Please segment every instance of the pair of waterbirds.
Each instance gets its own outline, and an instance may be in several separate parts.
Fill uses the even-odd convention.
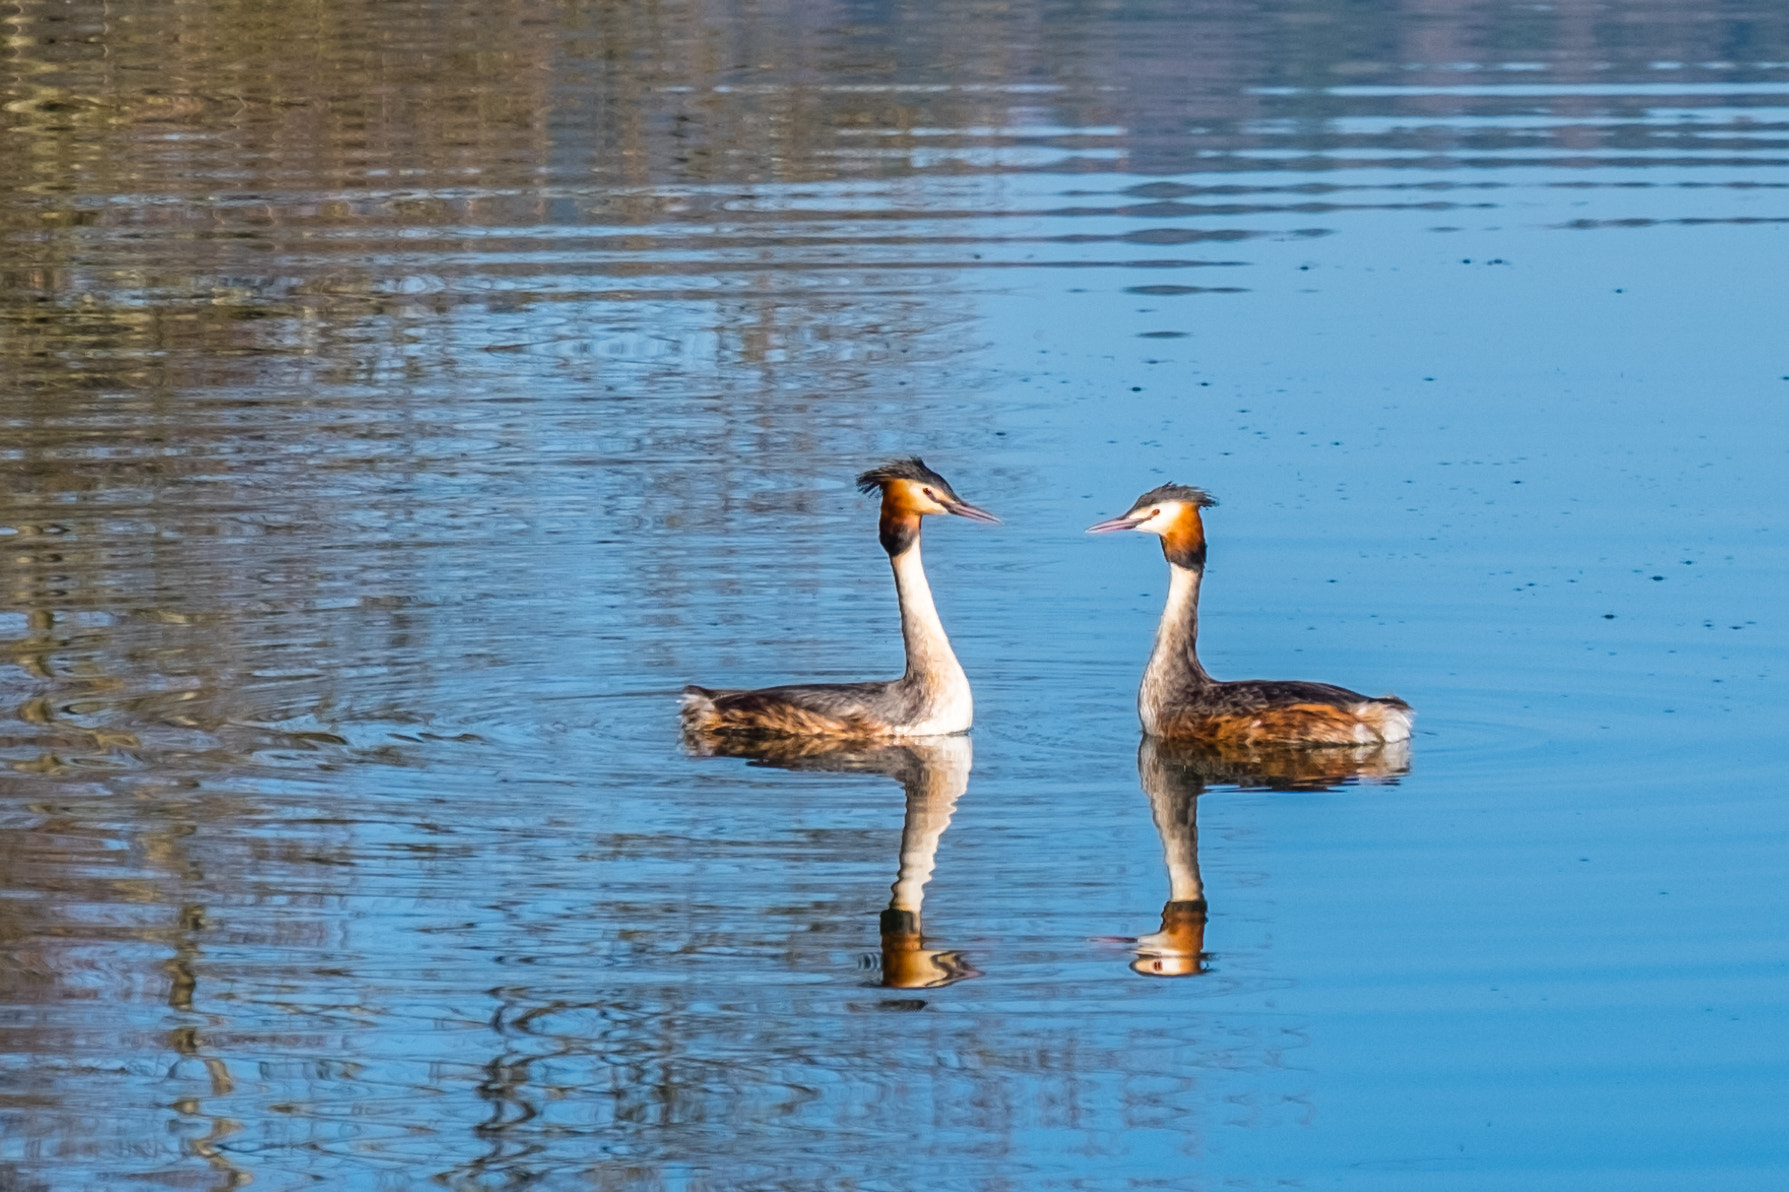
[[[900,679],[842,684],[797,684],[749,690],[683,689],[683,726],[692,736],[735,735],[761,738],[888,739],[940,736],[965,732],[973,722],[973,700],[967,678],[952,650],[934,605],[921,560],[921,522],[927,516],[948,514],[994,523],[995,516],[960,499],[947,481],[916,457],[883,464],[857,477],[860,492],[881,494],[880,541],[892,561],[908,665]],[[1407,741],[1414,713],[1395,695],[1373,698],[1345,688],[1317,682],[1272,680],[1217,681],[1206,672],[1197,656],[1198,601],[1207,551],[1201,511],[1216,503],[1206,492],[1189,486],[1166,484],[1142,494],[1123,515],[1089,526],[1090,534],[1131,530],[1159,536],[1171,576],[1168,598],[1138,694],[1142,730],[1150,737],[1241,748],[1299,746],[1373,746]]]

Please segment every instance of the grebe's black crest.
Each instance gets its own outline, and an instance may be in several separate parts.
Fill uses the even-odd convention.
[[[955,497],[947,480],[925,465],[918,456],[893,460],[863,473],[856,478],[856,486],[861,493],[868,495],[876,493],[884,483],[896,480],[907,480],[936,487]]]
[[[1133,509],[1156,502],[1176,501],[1188,504],[1198,508],[1206,508],[1218,505],[1217,499],[1204,490],[1191,486],[1167,483],[1140,495],[1133,504]]]

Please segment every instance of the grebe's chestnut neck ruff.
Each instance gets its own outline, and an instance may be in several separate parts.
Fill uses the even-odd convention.
[[[969,683],[950,646],[934,604],[921,559],[920,543],[921,521],[926,516],[949,514],[996,524],[997,517],[960,499],[945,479],[914,457],[890,462],[860,474],[856,483],[862,493],[880,493],[879,538],[894,571],[907,665],[901,679],[880,682],[795,685],[753,690],[719,691],[692,686],[684,689],[682,717],[686,732],[800,736],[877,737],[944,735],[968,730],[974,717]]]
[[[1401,741],[1409,738],[1413,714],[1407,704],[1391,695],[1376,700],[1334,685],[1299,681],[1215,681],[1204,669],[1197,656],[1199,598],[1206,559],[1206,542],[1201,511],[1217,503],[1207,492],[1190,486],[1166,484],[1141,495],[1126,513],[1088,528],[1091,534],[1131,530],[1158,535],[1170,572],[1169,595],[1139,691],[1139,714],[1145,734],[1171,739],[1197,739],[1252,744],[1354,745]]]

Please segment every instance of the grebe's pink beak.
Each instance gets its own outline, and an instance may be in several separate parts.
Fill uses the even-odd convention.
[[[1107,533],[1132,529],[1149,519],[1145,516],[1139,516],[1128,514],[1094,524],[1087,529],[1086,533]]]
[[[940,499],[940,502],[949,513],[967,518],[976,521],[993,524],[1001,524],[1000,519],[989,512],[959,500]]]

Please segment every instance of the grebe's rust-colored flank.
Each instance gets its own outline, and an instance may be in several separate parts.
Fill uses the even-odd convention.
[[[900,679],[857,683],[790,685],[750,690],[714,690],[691,685],[683,690],[682,722],[691,735],[732,734],[781,737],[878,738],[945,735],[967,731],[973,720],[972,697],[967,679],[951,648],[933,603],[920,552],[921,520],[928,515],[952,514],[983,522],[998,522],[996,517],[961,500],[944,479],[916,457],[887,463],[856,478],[863,493],[881,493],[879,536],[894,571],[908,667]]]
[[[1205,671],[1197,656],[1198,602],[1207,554],[1201,510],[1217,503],[1206,492],[1189,486],[1168,484],[1141,495],[1127,513],[1089,528],[1092,533],[1132,530],[1159,535],[1170,572],[1170,589],[1154,647],[1139,692],[1139,715],[1147,735],[1173,740],[1197,740],[1238,747],[1285,745],[1356,746],[1408,740],[1414,715],[1408,704],[1394,696],[1373,698],[1333,685],[1302,681],[1216,681]]]

